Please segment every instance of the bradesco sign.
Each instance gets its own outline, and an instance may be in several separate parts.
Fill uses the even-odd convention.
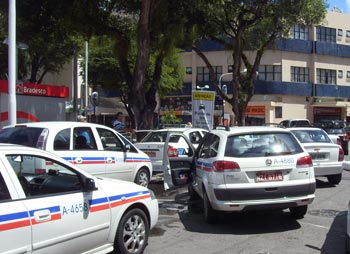
[[[192,123],[193,127],[208,129],[209,130],[213,128],[214,113],[215,93],[216,92],[210,91],[192,91]]]

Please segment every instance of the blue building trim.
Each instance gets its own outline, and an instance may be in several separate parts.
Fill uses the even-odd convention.
[[[307,96],[312,96],[312,83],[303,83],[289,82],[285,82],[267,81],[257,80],[255,86],[255,94],[277,94],[286,95]]]
[[[315,84],[315,95],[313,96],[320,97],[326,97],[345,98],[350,98],[350,87],[348,86],[333,85],[319,84]]]

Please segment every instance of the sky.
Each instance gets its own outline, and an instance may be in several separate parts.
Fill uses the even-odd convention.
[[[327,0],[328,4],[329,2],[329,7],[330,11],[334,6],[336,6],[344,13],[350,13],[349,11],[350,7],[350,0]]]

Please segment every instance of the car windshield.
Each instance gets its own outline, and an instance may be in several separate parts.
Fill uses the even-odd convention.
[[[0,131],[0,143],[7,143],[23,145],[32,147],[36,147],[38,142],[38,139],[44,128],[21,127],[20,127],[16,127],[12,128],[5,128]]]
[[[249,134],[239,135],[235,135],[229,136],[227,142],[225,152],[225,156],[232,157],[255,157],[274,156],[278,156],[294,154],[303,152],[302,148],[299,144],[294,136],[290,133],[251,133]]]
[[[321,143],[332,143],[332,142],[329,137],[324,131],[320,130],[294,130],[292,131],[301,143],[316,143],[314,142]]]

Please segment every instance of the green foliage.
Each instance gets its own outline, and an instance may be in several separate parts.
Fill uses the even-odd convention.
[[[161,117],[161,123],[164,124],[177,124],[182,122],[182,119],[176,116],[174,111],[165,111],[163,115]]]

